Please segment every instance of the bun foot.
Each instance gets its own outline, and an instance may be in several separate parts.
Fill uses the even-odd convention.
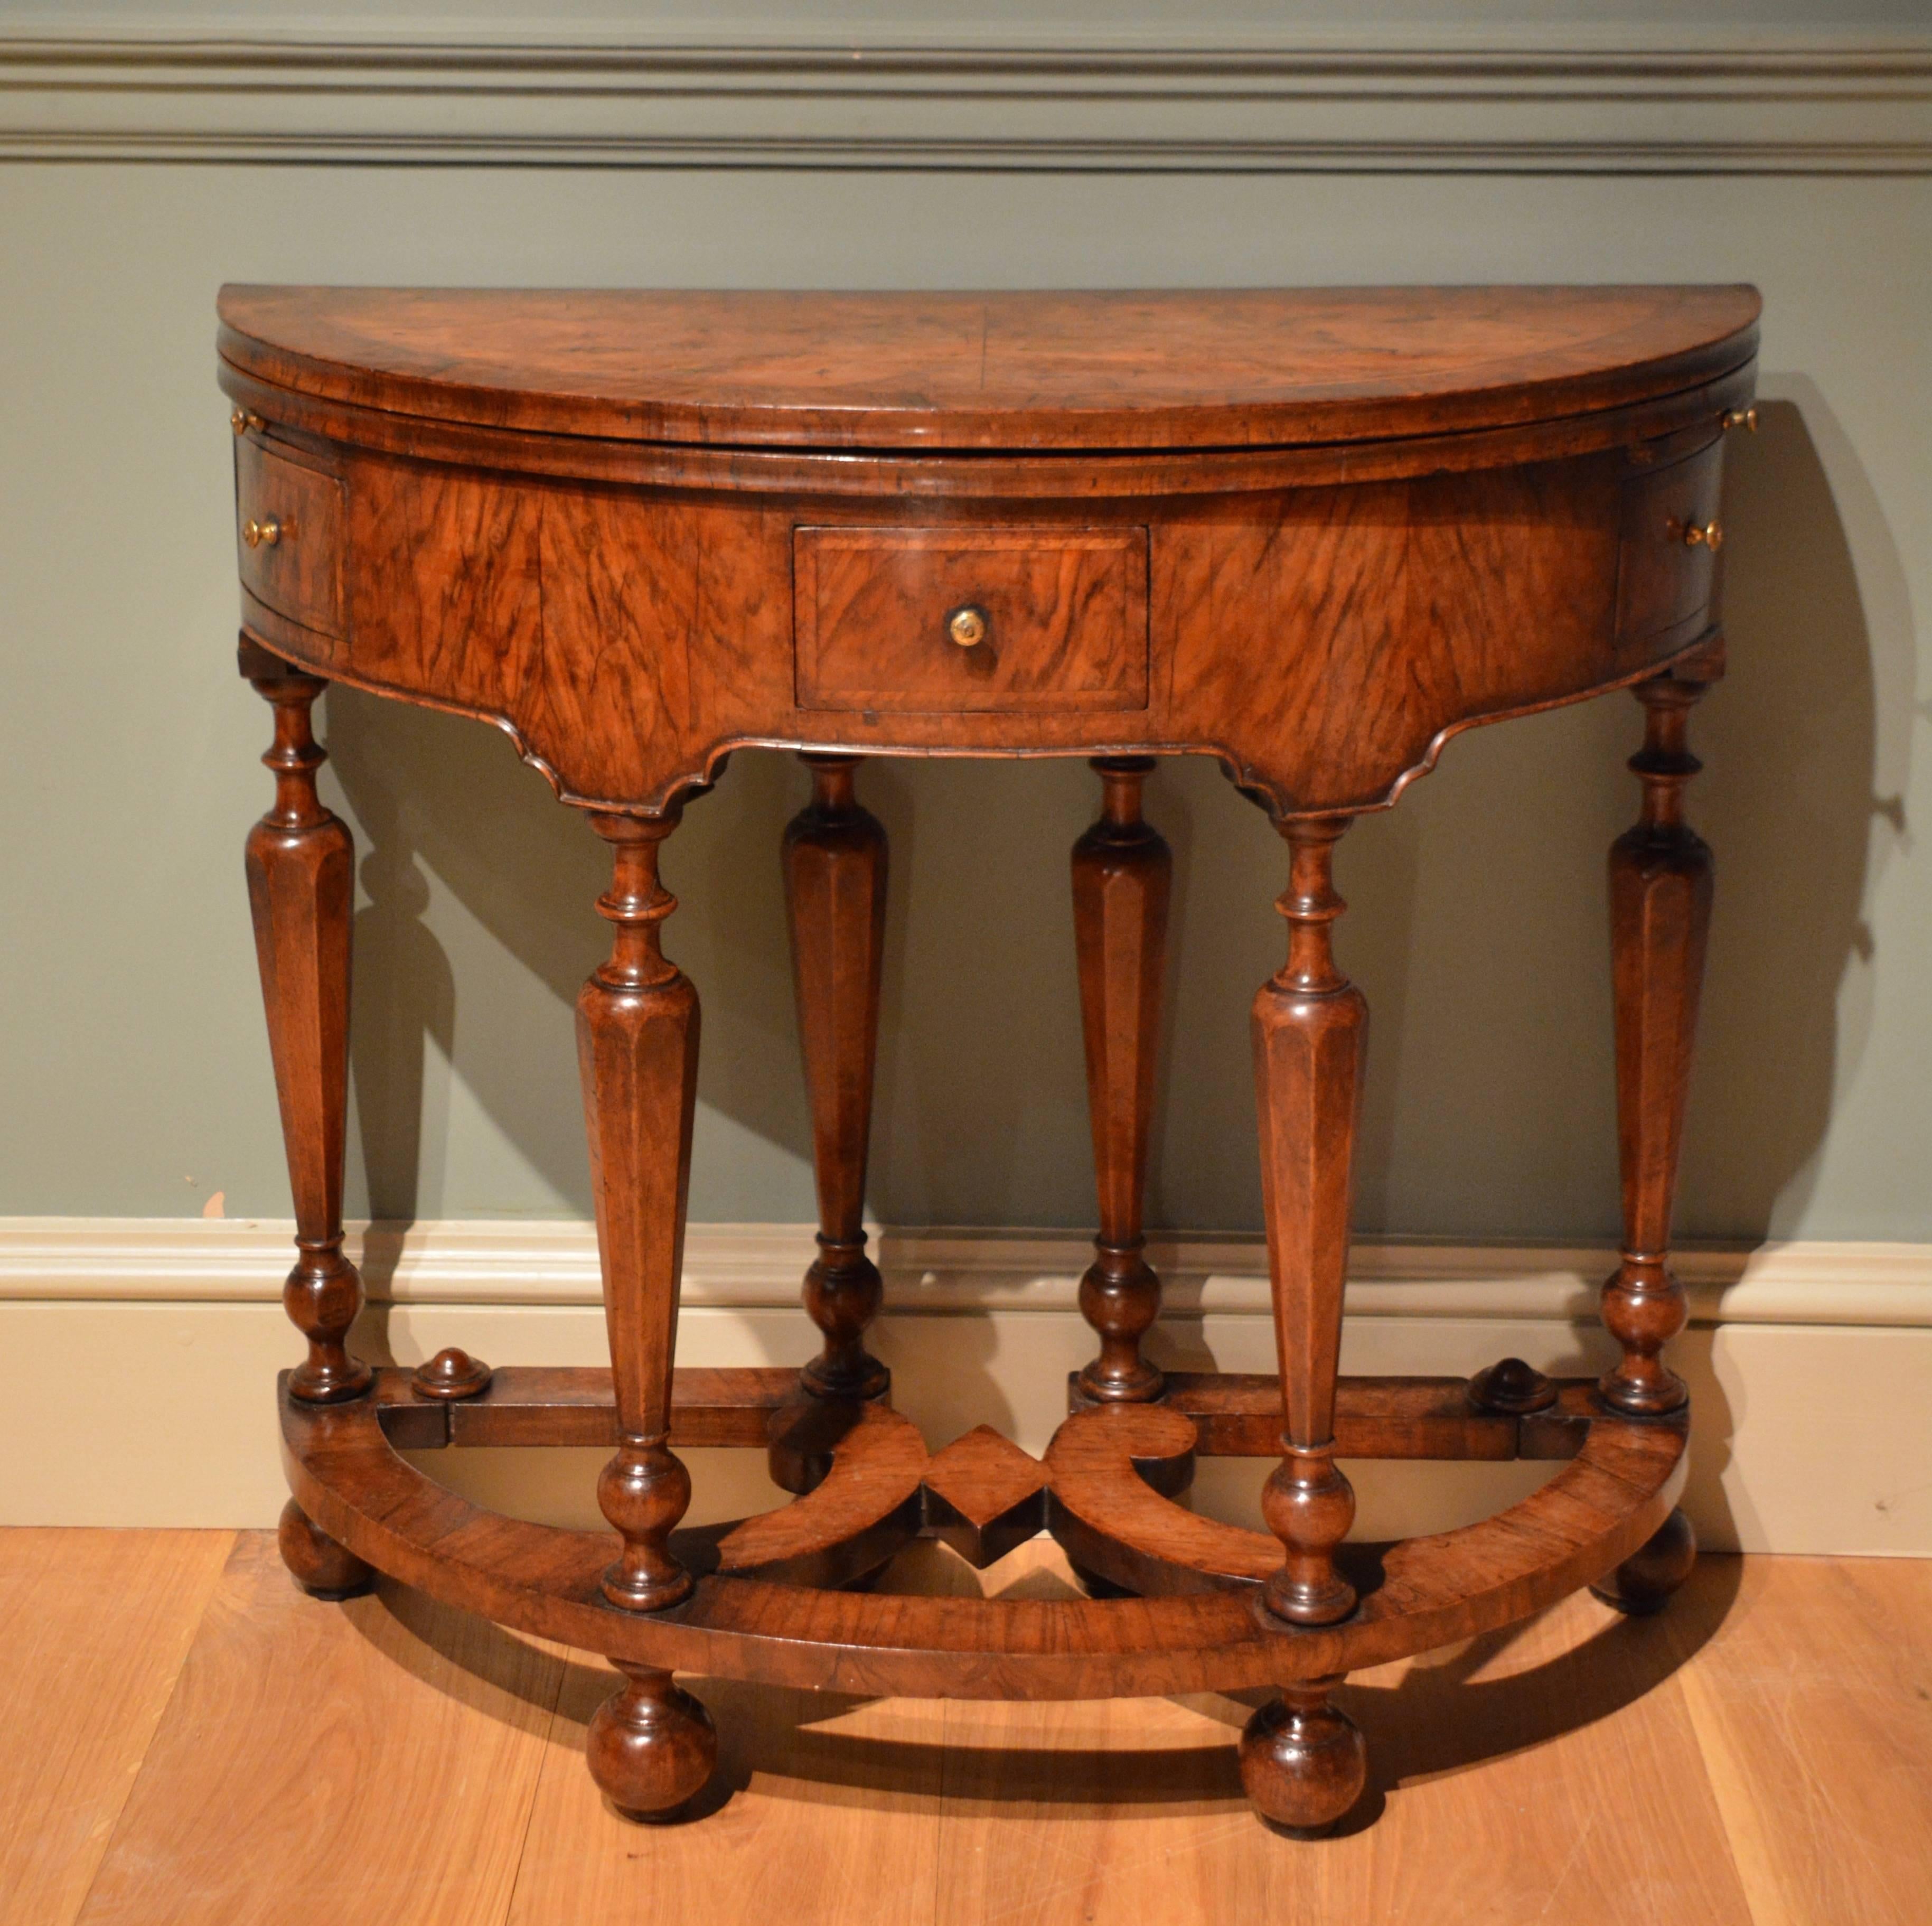
[[[292,1498],[283,1510],[278,1527],[278,1549],[284,1564],[302,1586],[313,1596],[328,1601],[339,1601],[370,1590],[376,1575],[370,1565],[320,1531]]]
[[[1334,1677],[1286,1686],[1282,1696],[1254,1712],[1238,1745],[1240,1772],[1246,1794],[1262,1816],[1298,1837],[1317,1838],[1326,1833],[1357,1804],[1366,1783],[1366,1750],[1363,1735],[1352,1720],[1329,1701],[1329,1692],[1340,1680]]]
[[[1658,1613],[1690,1576],[1696,1558],[1697,1543],[1694,1527],[1683,1510],[1674,1509],[1656,1534],[1606,1578],[1589,1588],[1598,1600],[1631,1616]]]
[[[669,1819],[704,1788],[716,1767],[718,1746],[714,1722],[700,1701],[676,1686],[668,1672],[616,1661],[627,1684],[600,1706],[590,1721],[586,1738],[586,1760],[593,1779],[620,1814],[636,1821]]]

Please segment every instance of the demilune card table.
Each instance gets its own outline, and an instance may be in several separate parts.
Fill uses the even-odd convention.
[[[1312,1833],[1346,1814],[1364,1784],[1364,1741],[1331,1695],[1347,1672],[1515,1622],[1586,1583],[1629,1610],[1655,1610],[1688,1574],[1696,1546],[1682,1512],[1687,1392],[1660,1354],[1686,1316],[1666,1254],[1711,891],[1710,852],[1684,818],[1688,712],[1723,666],[1712,609],[1723,445],[1751,412],[1758,296],[1747,286],[1506,287],[925,295],[253,288],[220,296],[220,381],[233,404],[243,674],[273,707],[275,802],[248,839],[247,869],[298,1230],[284,1302],[308,1352],[281,1384],[285,1558],[311,1591],[346,1595],[378,1570],[506,1624],[609,1656],[626,1679],[590,1725],[590,1767],[620,1812],[674,1812],[712,1771],[715,1731],[674,1670],[863,1694],[1043,1699],[1272,1688],[1240,1742],[1245,1788],[1264,1817]],[[1468,1379],[1337,1376],[1366,1004],[1333,956],[1332,852],[1355,814],[1388,807],[1462,728],[1624,688],[1642,706],[1640,814],[1609,858],[1624,1249],[1601,1309],[1621,1357],[1600,1379],[1553,1380],[1510,1358]],[[494,722],[611,848],[610,952],[578,998],[577,1026],[612,1370],[490,1369],[454,1348],[415,1370],[370,1369],[346,1348],[362,1288],[342,1247],[352,840],[318,796],[311,705],[331,680]],[[930,1454],[865,1342],[882,1290],[861,1224],[881,972],[886,839],[856,791],[872,754],[1089,757],[1103,799],[1071,862],[1100,1228],[1079,1299],[1098,1341],[1042,1460],[982,1426]],[[821,1226],[802,1294],[824,1348],[798,1370],[673,1369],[700,1026],[697,990],[661,949],[660,852],[686,802],[746,748],[796,751],[814,783],[782,847]],[[1256,993],[1251,1019],[1279,1376],[1162,1372],[1142,1351],[1160,1303],[1142,1227],[1171,857],[1141,803],[1156,756],[1211,753],[1286,842],[1287,961]],[[1345,1543],[1355,1506],[1337,1457],[1563,1460],[1534,1495],[1484,1523],[1383,1547]],[[590,1444],[614,1449],[597,1490],[609,1534],[494,1515],[434,1483],[398,1449]],[[936,1536],[982,1565],[1044,1529],[1059,1540],[1091,1596],[1065,1601],[893,1595],[865,1588],[910,1538]],[[680,1532],[691,1490],[679,1446],[763,1450],[790,1504],[728,1527]],[[1178,1504],[1198,1454],[1274,1457],[1258,1532]]]

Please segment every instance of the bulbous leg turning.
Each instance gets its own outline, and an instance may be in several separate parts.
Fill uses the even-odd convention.
[[[370,1590],[376,1577],[371,1566],[320,1531],[293,1498],[290,1499],[282,1513],[278,1529],[278,1550],[286,1568],[308,1592],[321,1600],[338,1601]]]
[[[676,1686],[669,1672],[616,1661],[627,1683],[597,1708],[587,1729],[586,1760],[593,1780],[622,1816],[644,1822],[670,1818],[703,1790],[716,1768],[718,1747],[715,1726],[708,1711],[697,1698]]]
[[[1631,1616],[1649,1616],[1660,1611],[1672,1594],[1686,1582],[1694,1566],[1698,1547],[1695,1529],[1685,1513],[1674,1508],[1661,1528],[1639,1550],[1590,1589],[1599,1600]]]
[[[1244,1790],[1261,1816],[1300,1837],[1319,1837],[1330,1830],[1357,1803],[1366,1784],[1366,1745],[1358,1726],[1330,1701],[1329,1693],[1340,1679],[1330,1678],[1285,1686],[1282,1697],[1263,1706],[1250,1718],[1239,1744],[1239,1762]]]

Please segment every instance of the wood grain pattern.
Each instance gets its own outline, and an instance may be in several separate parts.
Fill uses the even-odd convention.
[[[285,446],[272,446],[252,432],[238,440],[236,451],[238,562],[242,584],[260,602],[308,628],[331,638],[340,636],[344,622],[344,489],[339,478],[292,458]],[[256,525],[256,542],[248,540],[249,524]],[[268,539],[264,530],[272,526],[273,540]]]
[[[613,927],[613,954],[586,981],[577,1001],[578,1044],[618,1423],[618,1449],[598,1480],[598,1504],[622,1540],[619,1558],[601,1581],[606,1597],[628,1610],[650,1610],[675,1603],[690,1591],[690,1576],[667,1546],[691,1498],[689,1474],[668,1446],[673,1370],[696,1089],[700,1010],[695,989],[661,950],[661,925],[676,905],[658,878],[658,849],[677,821],[674,815],[650,820],[596,814],[592,824],[613,847],[614,881],[596,907]]]
[[[490,1920],[504,1912],[536,1784],[541,1743],[562,1678],[560,1659],[470,1616],[395,1591],[337,1606],[310,1600],[288,1580],[268,1535],[247,1534],[230,1558],[79,1919],[87,1926],[275,1926],[292,1918],[346,1921],[389,1916],[405,1894],[410,1917]]]
[[[1291,879],[1276,907],[1289,924],[1289,953],[1283,968],[1257,992],[1251,1018],[1272,1298],[1283,1400],[1282,1460],[1263,1488],[1262,1516],[1286,1552],[1265,1592],[1269,1609],[1298,1625],[1327,1624],[1345,1618],[1356,1604],[1356,1588],[1336,1570],[1334,1553],[1354,1520],[1353,1490],[1335,1462],[1334,1408],[1367,1016],[1366,1000],[1338,968],[1332,950],[1331,926],[1346,907],[1332,882],[1333,847],[1348,825],[1340,818],[1283,825],[1291,858]]]
[[[392,1442],[430,1449],[439,1444],[614,1445],[617,1436],[614,1384],[609,1370],[591,1367],[507,1366],[496,1370],[487,1390],[476,1398],[434,1414],[443,1428],[424,1439],[404,1438],[389,1428]],[[767,1439],[772,1415],[796,1394],[797,1373],[785,1366],[721,1370],[681,1366],[673,1372],[672,1443],[693,1447],[761,1447]]]
[[[693,1680],[716,1715],[721,1746],[718,1772],[695,1822],[639,1832],[613,1822],[581,1768],[584,1732],[596,1705],[615,1682],[610,1674],[579,1665],[570,1668],[549,1737],[507,1926],[553,1926],[555,1922],[676,1918],[702,1926],[770,1918],[800,1922],[904,1922],[931,1914],[939,1854],[941,1724],[938,1708],[902,1700],[874,1702],[709,1678]]]
[[[0,1682],[0,1926],[69,1926],[87,1894],[234,1541],[229,1532],[122,1532],[16,1528],[0,1531],[0,1639],[9,1658]]]
[[[1932,1886],[1932,1562],[1786,1558],[1742,1561],[1735,1604],[1700,1645],[1706,1624],[1667,1612],[1658,1627],[1684,1659],[1683,1690],[1716,1802],[1729,1833],[1755,1926],[1916,1926]]]
[[[1711,524],[1718,515],[1721,477],[1721,445],[1714,443],[1684,458],[1664,463],[1646,477],[1635,480],[1624,490],[1624,518],[1616,627],[1618,638],[1640,638],[1671,627],[1706,606],[1711,598],[1717,557],[1708,544],[1690,544],[1682,538],[1688,527]]]
[[[1108,332],[1114,297],[1052,297],[1052,349],[1030,388],[1026,438],[1004,454],[946,454],[944,440],[804,445],[784,453],[519,427],[551,344],[580,371],[655,351],[616,328],[626,296],[607,314],[510,294],[450,296],[466,326],[438,365],[528,322],[526,364],[487,400],[478,389],[442,424],[410,383],[376,349],[359,370],[261,356],[224,365],[224,382],[268,424],[244,445],[328,470],[346,490],[347,634],[341,644],[257,595],[244,604],[260,640],[313,668],[496,720],[570,800],[657,812],[746,742],[914,753],[1213,753],[1278,814],[1384,807],[1460,728],[1640,680],[1696,640],[1710,600],[1710,554],[1684,543],[1684,515],[1703,512],[1717,484],[1720,417],[1750,397],[1749,328],[1695,381],[1681,352],[1596,366],[1597,406],[1555,368],[1604,352],[1597,324],[1629,296],[1679,348],[1744,298],[1730,290],[1584,292],[1569,314],[1546,290],[1368,298],[1345,320],[1297,296],[1257,296],[1254,326],[1289,329],[1263,381],[1328,392],[1328,360],[1348,332],[1374,408],[1330,420],[1320,441],[1264,448],[1217,415],[1246,364],[1214,370],[1212,328],[1136,374]],[[1126,452],[1070,454],[1052,440],[1057,390],[1184,380],[1194,400],[1141,412]],[[1147,662],[1141,662],[1137,563],[1120,620],[1104,619],[1073,554],[1130,556],[1146,531]],[[1006,595],[990,653],[937,639],[952,597]],[[820,362],[837,360],[838,305],[768,296],[781,334],[823,328]],[[445,298],[364,291],[352,328],[374,343],[386,302],[405,336]],[[1440,421],[1436,377],[1462,350],[1464,425]],[[814,543],[863,565],[828,601]],[[923,326],[917,301],[883,306],[868,326]],[[284,290],[262,308],[298,326],[307,296]],[[853,361],[866,379],[883,364],[868,334]],[[704,408],[704,433],[722,432],[728,405]],[[1518,399],[1493,413],[1509,366]],[[340,304],[312,290],[316,317]]]
[[[1624,1240],[1619,1268],[1604,1287],[1601,1315],[1624,1355],[1604,1376],[1601,1394],[1613,1408],[1640,1414],[1671,1411],[1685,1402],[1688,1390],[1660,1354],[1687,1322],[1688,1302],[1666,1261],[1713,890],[1712,854],[1684,818],[1684,788],[1701,766],[1686,746],[1687,718],[1717,665],[1699,674],[1645,682],[1636,691],[1646,716],[1645,746],[1630,761],[1643,788],[1640,821],[1613,844],[1609,864]]]
[[[1548,1408],[1524,1417],[1473,1408],[1463,1377],[1342,1377],[1336,1379],[1335,1422],[1339,1456],[1503,1460],[1520,1456],[1555,1460],[1575,1454],[1596,1411],[1593,1378],[1554,1380],[1557,1396]],[[412,1385],[385,1372],[374,1395],[384,1434],[400,1449],[432,1449],[444,1445],[596,1445],[615,1443],[616,1421],[611,1373],[602,1367],[502,1366],[482,1393],[448,1407],[426,1408]],[[796,1405],[797,1373],[787,1367],[677,1367],[673,1373],[672,1442],[689,1446],[758,1448],[770,1442],[772,1419]],[[1194,1424],[1200,1455],[1278,1456],[1283,1412],[1280,1377],[1256,1373],[1168,1373],[1162,1403]]]
[[[1334,1422],[1338,1456],[1503,1460],[1552,1453],[1526,1448],[1516,1418],[1472,1409],[1466,1378],[1338,1378]],[[1204,1455],[1275,1456],[1278,1454],[1284,1414],[1280,1379],[1251,1373],[1168,1373],[1164,1401],[1169,1409],[1186,1415],[1196,1427],[1198,1450]]]
[[[1354,1615],[1341,1624],[1279,1630],[1242,1587],[1146,1598],[968,1609],[952,1600],[886,1598],[719,1574],[698,1578],[688,1600],[660,1612],[620,1610],[602,1589],[610,1544],[604,1534],[558,1529],[482,1510],[400,1458],[385,1436],[377,1397],[331,1407],[283,1399],[284,1462],[297,1500],[325,1532],[383,1571],[506,1624],[640,1665],[835,1689],[988,1696],[1082,1696],[1238,1687],[1335,1675],[1516,1621],[1610,1570],[1636,1551],[1665,1521],[1684,1477],[1682,1421],[1594,1418],[1580,1449],[1547,1484],[1516,1506],[1476,1526],[1408,1540],[1387,1551]],[[1150,1494],[1152,1556],[1168,1562],[1168,1532],[1186,1529],[1189,1514]],[[1155,1406],[1108,1406],[1070,1422],[1187,1422]],[[854,1534],[872,1529],[879,1515],[868,1495],[849,1518]]]
[[[935,632],[949,604],[879,620],[873,645],[962,682],[954,714],[922,713],[940,694],[916,694],[902,706],[814,708],[809,680],[795,686],[791,622],[794,523],[866,516],[801,498],[789,513],[748,496],[692,502],[501,483],[359,458],[350,464],[350,640],[343,649],[254,616],[266,640],[340,677],[500,719],[567,798],[656,807],[746,741],[910,752],[952,748],[999,754],[1192,750],[1216,754],[1279,812],[1378,807],[1433,759],[1456,728],[1634,681],[1696,640],[1708,568],[1662,514],[1625,511],[1623,489],[1649,480],[1620,454],[1536,470],[1140,506],[1151,528],[1148,683],[1131,710],[1100,694],[1071,709],[977,709],[962,651]],[[1672,626],[1618,627],[1619,572],[1685,582],[1692,614]],[[964,542],[988,510],[984,497],[952,503]],[[854,687],[853,703],[900,698]]]
[[[1160,1926],[1198,1926],[1231,1918],[1322,1926],[1338,1920],[1372,1920],[1392,1926],[1477,1926],[1570,1917],[1665,1922],[1688,1916],[1741,1926],[1750,1921],[1672,1670],[1678,1660],[1652,1628],[1626,1628],[1586,1598],[1568,1601],[1511,1634],[1359,1674],[1339,1696],[1369,1736],[1372,1775],[1368,1798],[1336,1836],[1306,1850],[1292,1847],[1250,1820],[1231,1743],[1250,1714],[1251,1695],[1042,1705],[948,1705],[937,1918],[947,1926],[1063,1926],[1123,1917]],[[1604,1792],[1613,1785],[1637,1810],[1608,1821]]]
[[[369,1388],[370,1370],[346,1351],[346,1335],[363,1303],[360,1275],[343,1252],[342,1199],[347,1091],[348,1001],[354,869],[352,838],[345,825],[319,801],[315,774],[326,757],[311,733],[311,710],[324,685],[243,638],[238,665],[274,712],[274,742],[262,759],[276,778],[275,803],[248,833],[244,854],[250,903],[296,1221],[298,1258],[284,1284],[284,1306],[308,1344],[308,1355],[292,1380],[296,1396],[322,1403],[358,1396]]]
[[[231,1569],[193,1663],[197,1706],[220,1671],[224,1716],[189,1722],[174,1713],[140,1774],[144,1830],[122,1833],[98,1918],[258,1919],[399,1916],[427,1926],[679,1915],[701,1926],[778,1912],[805,1926],[894,1926],[910,1917],[959,1926],[1064,1926],[1120,1916],[1170,1926],[1250,1917],[1316,1926],[1338,1918],[1436,1926],[1562,1917],[1758,1926],[1916,1926],[1932,1862],[1932,1724],[1925,1715],[1932,1566],[1908,1559],[1707,1558],[1664,1619],[1624,1621],[1580,1594],[1510,1633],[1358,1674],[1339,1696],[1372,1740],[1370,1796],[1336,1838],[1293,1850],[1246,1816],[1232,1750],[1250,1695],[1027,1704],[851,1698],[692,1679],[721,1713],[722,1768],[696,1822],[642,1833],[613,1821],[581,1766],[585,1725],[616,1677],[588,1662],[562,1663],[554,1712],[536,1713],[535,1794],[518,1647],[398,1594],[353,1606],[380,1638],[295,1594],[261,1534]],[[110,1661],[150,1685],[90,1701],[117,1724],[139,1696],[158,1719],[227,1534],[16,1532],[0,1534],[0,1609],[38,1663],[12,1669],[0,1748],[8,1822],[76,1780],[48,1768],[47,1741],[78,1736],[70,1679]],[[934,1546],[915,1546],[883,1582],[946,1595],[1071,1599],[1078,1589],[1058,1548],[1037,1540],[978,1576]],[[254,1792],[212,1811],[205,1796],[265,1760],[279,1788],[291,1715],[316,1702],[366,1707],[297,1801]],[[54,1832],[0,1823],[0,1918],[68,1926],[92,1867],[70,1860],[49,1903],[26,1874],[58,1856]],[[466,1741],[494,1736],[496,1771],[448,1768]],[[205,1910],[190,1913],[169,1882],[212,1868]],[[157,1903],[142,1912],[130,1869],[136,1855]],[[99,1582],[107,1566],[156,1580],[123,1588]],[[130,1778],[140,1753],[131,1738],[118,1769]],[[346,1838],[359,1854],[332,1864],[328,1849]]]
[[[916,294],[346,289],[229,286],[220,296],[224,360],[274,385],[452,422],[578,436],[727,444],[927,448],[1237,446],[1354,439],[1423,424],[1435,432],[1588,410],[1690,386],[1750,358],[1760,302],[1749,287],[1467,287],[966,294]]]
[[[924,1534],[946,1544],[976,1568],[994,1563],[1046,1528],[1046,1496],[1051,1479],[1044,1466],[988,1426],[981,1425],[953,1441],[931,1460],[924,1472]]]
[[[1147,531],[1143,528],[878,529],[818,526],[797,530],[794,566],[798,703],[804,709],[945,714],[1143,710],[1148,704]],[[950,617],[969,606],[985,616],[984,639],[964,646],[948,634]]]
[[[1142,815],[1142,787],[1153,764],[1148,759],[1099,758],[1093,763],[1102,782],[1102,817],[1076,842],[1072,855],[1072,884],[1088,1105],[1100,1210],[1094,1259],[1080,1282],[1081,1310],[1100,1337],[1100,1354],[1079,1375],[1078,1395],[1103,1401],[1146,1400],[1160,1394],[1162,1374],[1141,1354],[1141,1340],[1159,1312],[1160,1282],[1142,1254],[1146,1164],[1153,1111],[1172,859],[1167,844]]]
[[[813,798],[786,828],[781,848],[800,1036],[813,1124],[813,1163],[819,1213],[818,1252],[802,1286],[805,1307],[825,1340],[820,1355],[806,1365],[802,1381],[808,1388],[831,1396],[874,1397],[887,1390],[890,1374],[864,1347],[864,1334],[878,1311],[884,1288],[862,1228],[883,968],[888,854],[884,829],[855,797],[855,758],[818,756],[806,758],[813,773]]]
[[[278,808],[251,843],[251,873],[303,1246],[288,1302],[312,1349],[283,1399],[291,1569],[339,1591],[378,1568],[502,1621],[608,1654],[625,1677],[589,1723],[591,1771],[621,1812],[662,1816],[699,1794],[718,1754],[712,1722],[674,1666],[800,1684],[1012,1698],[1268,1684],[1240,1742],[1242,1780],[1264,1816],[1304,1831],[1341,1819],[1364,1786],[1364,1740],[1336,1690],[1347,1671],[1508,1624],[1592,1581],[1631,1609],[1660,1601],[1690,1568],[1670,1509],[1683,1480],[1681,1391],[1658,1354],[1682,1316],[1664,1262],[1708,874],[1679,813],[1683,708],[1721,658],[1709,618],[1723,432],[1751,392],[1757,298],[1749,289],[1616,288],[900,296],[231,290],[223,295],[222,383],[237,400],[241,499],[305,488],[317,504],[244,553],[244,668],[278,708]],[[1576,1383],[1337,1388],[1336,1366],[1366,1008],[1334,958],[1332,848],[1354,812],[1388,806],[1464,727],[1635,685],[1648,712],[1644,818],[1612,861],[1628,1249],[1604,1306],[1624,1359],[1594,1394]],[[340,1236],[348,842],[316,799],[308,711],[324,675],[495,721],[614,848],[613,952],[579,998],[578,1039],[614,1370],[593,1384],[448,1369],[452,1402],[366,1373],[342,1348],[359,1295]],[[1082,1299],[1101,1340],[1044,1468],[993,1437],[968,1437],[930,1462],[863,1343],[880,1294],[861,1222],[882,957],[885,842],[853,794],[853,764],[869,752],[1093,757],[1107,800],[1073,856],[1076,921],[1101,1222]],[[697,994],[661,949],[658,856],[685,797],[748,745],[800,750],[814,784],[784,854],[821,1216],[805,1299],[824,1348],[776,1402],[766,1373],[700,1388],[680,1420],[672,1366],[695,1088]],[[1138,802],[1154,755],[1208,752],[1276,819],[1291,848],[1288,962],[1256,997],[1252,1027],[1280,1386],[1186,1381],[1171,1408],[1139,1346],[1159,1303],[1141,1223],[1169,860]],[[1354,1498],[1335,1461],[1344,1444],[1399,1454],[1535,1456],[1568,1462],[1523,1504],[1475,1528],[1343,1554]],[[420,1474],[396,1447],[614,1436],[598,1497],[620,1544],[486,1514]],[[857,1589],[918,1534],[991,1560],[1043,1522],[1112,1598],[922,1600]],[[793,1504],[736,1526],[676,1534],[691,1494],[673,1435],[756,1444]],[[1214,1526],[1174,1504],[1199,1448],[1247,1451],[1274,1426],[1282,1460],[1263,1494],[1268,1535]]]

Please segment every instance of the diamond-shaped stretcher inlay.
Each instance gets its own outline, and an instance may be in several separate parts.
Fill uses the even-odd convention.
[[[952,1442],[929,1461],[924,1477],[926,1533],[943,1540],[977,1568],[988,1565],[1041,1531],[1047,1523],[1046,1497],[1050,1476],[1042,1464],[990,1426],[982,1424]]]

